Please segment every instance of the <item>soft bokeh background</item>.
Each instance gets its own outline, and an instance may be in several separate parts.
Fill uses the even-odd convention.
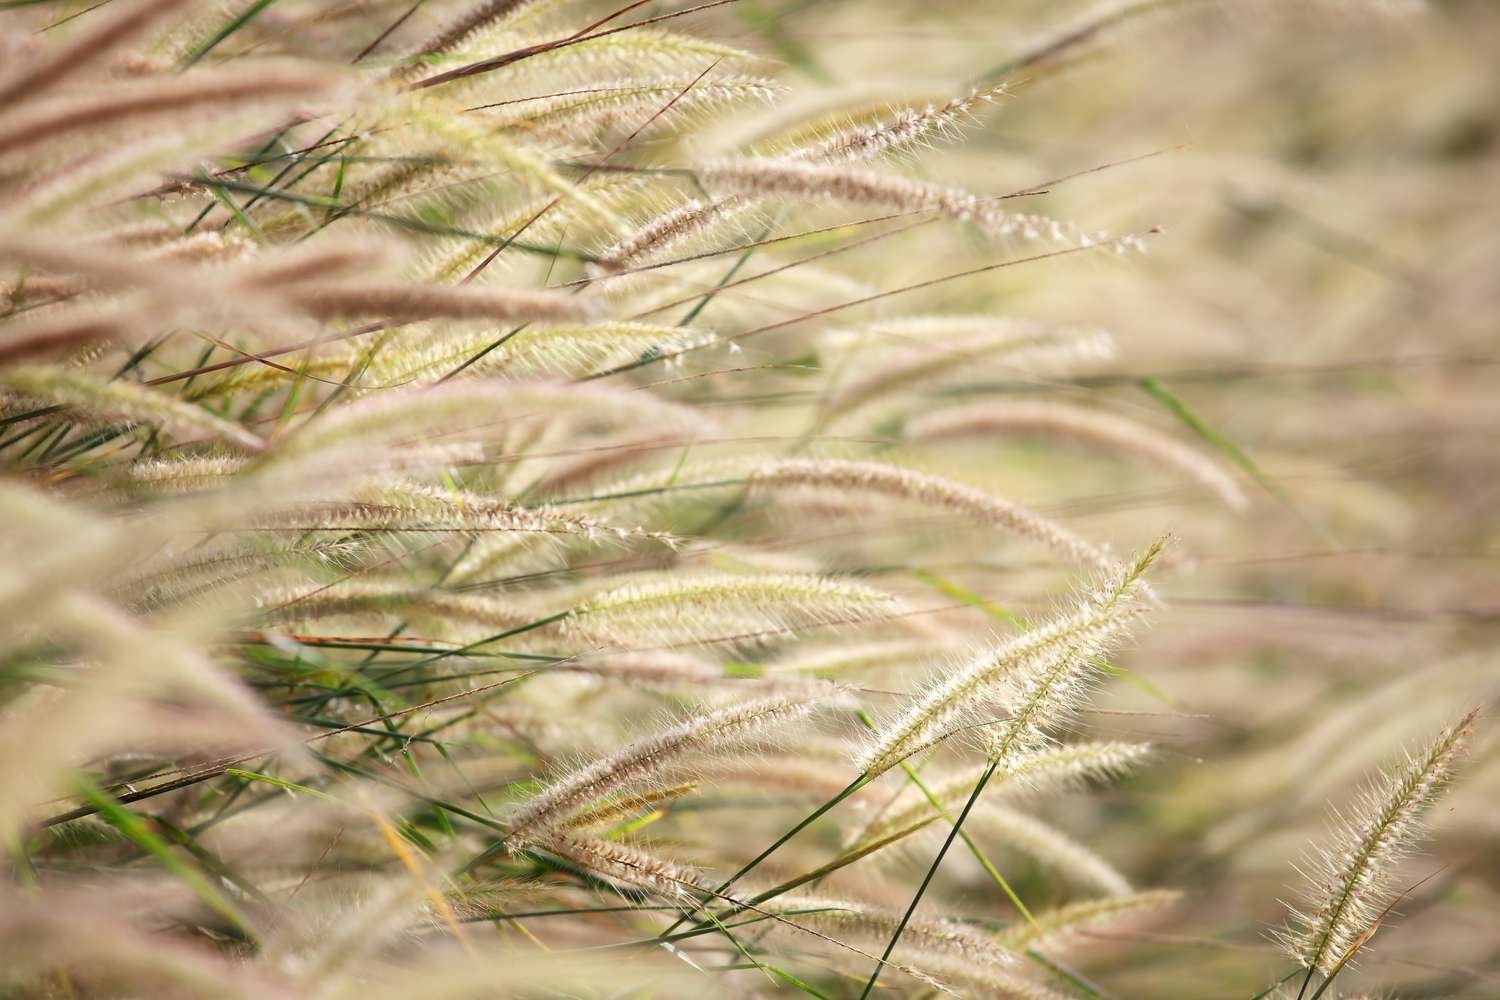
[[[1142,886],[1181,889],[1183,901],[1147,922],[1089,936],[1070,964],[1106,997],[1252,997],[1289,968],[1269,936],[1299,884],[1294,862],[1374,770],[1477,703],[1495,717],[1500,674],[1500,6],[1490,1],[1410,3],[1350,0],[1187,0],[1105,4],[969,0],[741,0],[667,25],[766,56],[757,69],[787,86],[773,108],[738,106],[633,144],[628,161],[671,166],[729,153],[799,123],[891,102],[946,98],[1005,82],[1008,88],[950,140],[899,158],[900,171],[994,195],[1046,188],[1011,203],[1095,230],[1145,234],[1147,253],[1079,252],[942,284],[690,359],[688,372],[746,367],[661,387],[658,394],[723,419],[722,438],[680,449],[685,427],[647,428],[642,468],[661,470],[808,442],[816,454],[891,461],[953,477],[1028,505],[1126,553],[1169,531],[1177,539],[1155,582],[1168,606],[1117,660],[1130,675],[1105,687],[1077,735],[1152,741],[1155,757],[1118,785],[1050,798],[1036,808]],[[878,633],[944,657],[992,633],[994,618],[950,598],[961,591],[1017,612],[1041,612],[1066,585],[1051,563],[926,511],[894,519],[809,501],[717,519],[711,507],[665,524],[704,545],[660,566],[852,571],[928,610],[907,632]],[[1338,985],[1344,995],[1483,998],[1500,995],[1500,719],[1482,717],[1462,776],[1434,815],[1435,837],[1401,871],[1411,893]],[[552,679],[459,730],[453,751],[507,795],[547,766],[610,750],[691,698]],[[1055,247],[987,242],[962,225],[897,232],[890,236],[719,295],[695,319],[711,331],[745,329],[853,298]],[[867,349],[943,354],[955,346],[879,325],[920,313],[986,313],[1112,333],[1115,356],[1034,370],[984,356],[825,426],[821,407]],[[1135,460],[1038,436],[922,441],[904,435],[903,422],[977,399],[1064,401],[1130,417],[1196,446],[1234,476],[1250,502],[1242,511]],[[841,758],[828,746],[860,734],[844,719],[766,762],[771,789],[709,788],[703,806],[670,814],[649,832],[727,868],[801,813],[754,809],[775,791],[777,767]],[[290,1],[270,7],[214,59],[283,51],[342,66],[409,3],[368,2],[339,13]],[[935,912],[1011,918],[976,864],[956,852],[934,886]],[[256,816],[215,843],[248,865],[263,833],[309,872],[321,865],[312,832]],[[901,907],[925,865],[920,853],[832,883]],[[503,282],[525,288],[584,275],[578,262],[525,259],[495,267]],[[650,303],[709,288],[727,265],[721,258],[677,271],[639,294]],[[850,241],[847,231],[761,251],[741,277]],[[460,4],[421,5],[384,43],[393,52],[429,34]],[[1023,899],[1057,900],[1045,871],[996,850]],[[859,675],[877,709],[921,675],[909,664]],[[805,230],[882,213],[814,203],[775,233]],[[827,830],[777,861],[785,876],[822,862],[839,841]],[[372,833],[345,863],[401,876]],[[309,936],[354,932],[333,905],[295,925]],[[145,367],[153,376],[193,366],[197,351],[171,345]],[[579,2],[548,21],[576,29],[613,8]],[[792,994],[754,971],[723,980],[744,993]],[[625,114],[581,149],[597,154],[630,132]],[[795,651],[714,650],[717,661],[790,659]],[[813,637],[810,652],[842,651],[862,638],[846,633]],[[554,474],[572,456],[559,445],[524,468]],[[57,470],[11,453],[15,472],[46,482]],[[498,96],[557,86],[542,68]],[[1,14],[39,26],[69,5]],[[205,201],[161,207],[163,218],[191,217]],[[759,217],[719,242],[761,236]],[[68,905],[91,910],[88,878]],[[349,705],[338,722],[364,717],[369,706]],[[203,5],[206,22],[238,8]],[[653,2],[633,17],[680,9]],[[828,764],[835,791],[850,773]],[[382,788],[378,808],[401,809]],[[443,763],[417,746],[424,767]]]
[[[1050,385],[1009,385],[1005,367],[975,364],[952,392],[993,390],[1102,404],[1170,429],[1173,419],[1135,383],[1153,376],[1251,458],[1268,480],[1243,516],[1085,453],[1012,444],[950,450],[946,468],[1058,515],[1091,536],[1140,542],[1163,528],[1179,536],[1187,563],[1165,588],[1171,608],[1124,660],[1170,701],[1117,684],[1108,705],[1136,715],[1092,717],[1093,735],[1148,736],[1166,749],[1154,766],[1107,795],[1086,840],[1145,884],[1182,887],[1189,900],[1169,921],[1082,966],[1112,996],[1232,996],[1275,975],[1277,960],[1263,933],[1297,885],[1291,864],[1325,829],[1325,802],[1345,803],[1366,774],[1469,703],[1491,703],[1500,686],[1494,650],[1500,618],[1500,368],[1497,364],[1500,222],[1493,194],[1500,180],[1500,10],[1484,2],[1429,3],[934,3],[760,5],[777,28],[744,34],[792,59],[797,98],[810,107],[858,96],[952,90],[951,80],[1013,79],[1011,92],[962,143],[921,161],[920,172],[999,194],[1141,155],[1026,202],[1056,216],[1120,232],[1162,226],[1145,260],[1061,260],[933,294],[932,303],[961,309],[972,303],[1112,330],[1121,343],[1119,362]],[[1433,852],[1410,863],[1405,885],[1425,880],[1339,985],[1394,996],[1489,996],[1500,990],[1500,871],[1494,866],[1499,739],[1483,724],[1468,772],[1439,813]],[[920,231],[838,268],[883,287],[958,268],[964,249]],[[1025,585],[989,584],[982,592],[1000,601],[1025,599]]]

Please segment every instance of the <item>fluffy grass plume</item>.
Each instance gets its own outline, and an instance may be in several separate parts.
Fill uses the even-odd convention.
[[[1353,956],[1384,917],[1386,908],[1398,899],[1395,884],[1399,863],[1410,853],[1423,832],[1425,815],[1433,807],[1463,754],[1480,710],[1476,708],[1441,730],[1415,754],[1408,753],[1403,762],[1384,771],[1377,781],[1362,791],[1356,803],[1336,817],[1336,826],[1327,843],[1314,854],[1304,870],[1310,885],[1305,905],[1293,910],[1292,927],[1278,935],[1287,951],[1302,965],[1330,976]]]

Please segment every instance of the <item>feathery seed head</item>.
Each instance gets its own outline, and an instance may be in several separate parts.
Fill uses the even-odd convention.
[[[665,775],[688,754],[709,750],[720,752],[764,736],[768,730],[808,714],[819,706],[817,700],[777,696],[735,704],[713,712],[695,714],[657,733],[559,778],[524,803],[509,819],[508,843],[515,849],[603,798],[644,787],[671,783]]]
[[[1092,684],[1100,660],[1139,616],[1144,584],[1141,579],[1165,543],[1159,540],[1129,566],[1118,569],[1074,602],[1074,608],[981,653],[964,666],[939,678],[904,710],[882,725],[858,761],[862,769],[876,775],[956,732],[963,722],[982,722],[987,753],[1007,771],[1020,766],[1028,754],[1046,747],[1050,732],[1068,721]]]
[[[1134,456],[1172,470],[1212,491],[1230,508],[1241,511],[1248,503],[1240,487],[1224,470],[1199,451],[1138,422],[1101,411],[1055,402],[988,402],[930,412],[905,424],[906,435],[915,440],[1001,433],[1038,433],[1076,440],[1108,450]]]
[[[880,619],[894,610],[891,596],[852,581],[812,576],[707,574],[699,576],[678,575],[611,588],[576,607],[565,622],[568,631],[587,638],[628,642],[643,638],[664,643],[758,638],[764,632],[779,633],[815,625],[842,624]]]
[[[1398,896],[1393,888],[1398,866],[1422,835],[1425,814],[1431,809],[1464,753],[1479,709],[1475,707],[1456,722],[1446,726],[1417,754],[1406,753],[1404,762],[1383,772],[1378,781],[1364,789],[1348,814],[1334,816],[1331,841],[1309,856],[1307,871],[1308,885],[1303,906],[1293,908],[1288,926],[1274,934],[1285,950],[1304,967],[1330,974],[1359,946],[1382,910]]]
[[[753,486],[812,486],[846,491],[869,492],[928,505],[1040,542],[1073,564],[1108,572],[1116,564],[1104,549],[1087,542],[1061,526],[1021,506],[955,481],[887,464],[827,459],[775,459],[762,462],[750,474]]]
[[[1075,943],[1079,937],[1129,920],[1149,911],[1164,909],[1176,903],[1181,897],[1180,893],[1170,890],[1146,890],[1137,892],[1084,900],[1033,915],[1033,921],[1017,921],[998,936],[998,940],[1007,948],[1021,953],[1032,947],[1050,952]]]

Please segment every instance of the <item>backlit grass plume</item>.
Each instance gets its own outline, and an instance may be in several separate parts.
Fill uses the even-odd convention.
[[[1012,763],[1007,772],[990,783],[990,797],[1023,798],[1084,786],[1092,780],[1106,780],[1122,774],[1150,753],[1149,746],[1142,744],[1112,743],[1057,745],[1031,752]],[[889,835],[940,819],[944,810],[960,808],[984,770],[980,767],[963,770],[949,776],[929,778],[926,791],[911,790],[860,832],[856,845],[875,842]]]
[[[1025,402],[1017,403],[989,403],[937,411],[906,424],[906,433],[917,438],[942,438],[999,434],[1037,434],[1074,440],[1109,451],[1134,456],[1170,470],[1205,487],[1231,508],[1240,509],[1247,503],[1243,492],[1230,476],[1210,459],[1184,444],[1143,425],[1127,419],[1066,404]]]
[[[590,598],[569,612],[565,627],[586,637],[605,639],[644,638],[667,643],[718,638],[754,638],[758,631],[795,630],[800,624],[853,623],[883,616],[893,607],[890,597],[859,583],[824,578],[788,576],[702,576],[681,574],[671,578],[628,583]]]
[[[966,485],[936,476],[885,464],[834,460],[789,459],[769,461],[752,470],[750,481],[756,487],[815,487],[849,493],[866,492],[924,504],[1042,543],[1073,564],[1104,570],[1114,565],[1106,551],[1076,536],[1073,532],[1017,504]]]
[[[565,776],[545,788],[521,806],[508,822],[508,841],[513,845],[523,844],[534,832],[566,821],[570,816],[599,799],[646,783],[663,781],[663,773],[687,753],[725,750],[748,739],[754,739],[771,727],[791,721],[818,707],[813,700],[777,697],[739,704],[710,713],[696,715]]]
[[[878,773],[973,726],[982,734],[987,756],[1010,770],[1028,753],[1046,746],[1050,733],[1068,720],[1093,683],[1102,657],[1117,643],[1140,613],[1141,578],[1162,549],[1158,542],[1128,567],[1081,595],[1072,609],[976,655],[968,663],[939,676],[904,709],[880,726],[858,760],[863,770]]]
[[[1396,883],[1398,867],[1422,835],[1425,814],[1432,808],[1464,753],[1478,713],[1477,708],[1442,729],[1417,754],[1408,753],[1403,762],[1385,771],[1377,782],[1364,789],[1352,808],[1336,816],[1332,838],[1310,858],[1305,875],[1311,884],[1304,906],[1294,909],[1290,927],[1277,935],[1285,948],[1303,967],[1331,976],[1347,963],[1384,918],[1386,908],[1397,900]]]

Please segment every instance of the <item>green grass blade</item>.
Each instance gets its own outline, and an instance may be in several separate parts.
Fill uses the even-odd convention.
[[[181,860],[166,842],[151,831],[138,815],[126,809],[84,775],[78,773],[73,779],[83,798],[91,804],[104,819],[140,848],[158,860],[161,865],[185,884],[207,905],[252,940],[257,937],[251,925],[228,898],[199,871]]]

